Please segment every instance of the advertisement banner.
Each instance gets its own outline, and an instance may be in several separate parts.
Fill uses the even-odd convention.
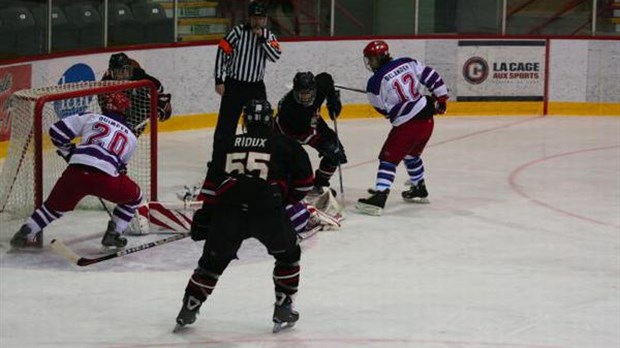
[[[457,101],[543,101],[544,92],[545,40],[459,40],[458,45],[458,66],[462,67],[457,82],[458,93]]]
[[[25,65],[7,67],[0,67],[0,141],[5,141],[9,139],[10,135],[10,105],[9,101],[11,96],[16,90],[27,89],[31,87],[32,67],[29,63]]]

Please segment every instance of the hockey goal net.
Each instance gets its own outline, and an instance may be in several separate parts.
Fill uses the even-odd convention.
[[[126,115],[126,120],[138,133],[138,147],[128,166],[128,173],[141,187],[145,201],[157,200],[157,134],[156,89],[151,81],[141,81],[90,81],[17,91],[11,97],[8,111],[10,116],[11,128],[7,156],[4,161],[0,178],[0,241],[5,242],[14,234],[33,210],[43,202],[67,165],[63,159],[56,154],[56,148],[52,145],[48,132],[51,125],[64,117],[77,113],[101,111],[98,100],[98,95],[121,91],[129,95],[133,103]],[[77,209],[103,209],[102,203],[96,197],[87,197],[78,204]]]

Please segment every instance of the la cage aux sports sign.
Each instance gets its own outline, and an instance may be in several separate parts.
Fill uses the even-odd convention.
[[[460,40],[458,50],[458,61],[461,67],[461,78],[457,79],[458,100],[467,101],[476,101],[491,100],[495,101],[510,100],[532,101],[541,99],[544,91],[545,40]]]
[[[536,79],[540,78],[540,62],[493,62],[491,66],[491,71],[489,71],[489,65],[486,60],[480,57],[472,57],[465,62],[463,66],[462,73],[465,80],[472,84],[479,84],[485,81],[490,74],[492,79]]]

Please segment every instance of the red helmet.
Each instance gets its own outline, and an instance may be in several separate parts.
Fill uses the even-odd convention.
[[[381,40],[374,40],[367,44],[363,51],[364,57],[379,56],[385,56],[389,55],[389,48],[386,42]]]
[[[131,107],[131,101],[129,97],[125,93],[121,92],[115,92],[103,95],[103,101],[101,105],[102,112],[112,112],[119,113],[124,115],[126,110]]]
[[[367,44],[363,51],[365,64],[368,70],[375,72],[392,59],[389,53],[389,48],[386,42],[381,40],[374,40]]]

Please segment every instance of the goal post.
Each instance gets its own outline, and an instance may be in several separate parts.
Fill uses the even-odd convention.
[[[56,154],[56,148],[52,145],[48,132],[52,124],[65,117],[76,113],[101,112],[98,96],[120,91],[128,95],[133,103],[124,118],[129,125],[135,129],[138,137],[138,146],[128,166],[128,174],[140,185],[145,201],[157,201],[157,92],[154,84],[146,79],[138,81],[89,81],[16,91],[11,97],[8,110],[11,126],[7,156],[4,160],[0,177],[0,242],[7,241],[36,207],[42,204],[66,166],[64,160]],[[102,209],[101,203],[95,197],[87,197],[80,202],[77,209]]]

